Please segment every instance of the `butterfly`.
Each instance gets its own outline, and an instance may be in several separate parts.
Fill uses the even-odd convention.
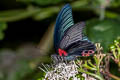
[[[57,17],[56,22],[55,28],[54,31],[54,44],[55,50],[57,54],[57,56],[62,56],[67,60],[73,60],[77,58],[77,57],[84,56],[89,56],[94,54],[96,49],[95,45],[83,34],[83,30],[85,26],[85,23],[83,22],[81,22],[74,24],[73,16],[72,15],[72,9],[70,5],[68,4],[66,4],[61,10]]]

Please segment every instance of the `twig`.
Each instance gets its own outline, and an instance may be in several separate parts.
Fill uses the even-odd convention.
[[[107,75],[112,78],[116,80],[120,80],[120,77],[118,77],[110,73],[106,72]]]

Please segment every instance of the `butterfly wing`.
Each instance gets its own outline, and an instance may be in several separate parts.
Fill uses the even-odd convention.
[[[76,56],[82,56],[82,52],[83,54],[86,53],[86,52],[83,51],[87,51],[88,52],[90,50],[90,51],[95,51],[96,48],[95,45],[92,42],[85,40],[84,41],[78,41],[73,44],[72,44],[66,48],[66,51],[69,53],[69,55],[76,55]],[[92,52],[91,54],[93,54]],[[84,52],[84,53],[83,52]]]
[[[90,41],[86,35],[82,34],[82,40],[84,41],[85,40]]]
[[[72,44],[78,41],[81,41],[83,36],[82,32],[84,27],[85,27],[85,23],[83,22],[79,22],[81,23],[78,23],[66,30],[66,31],[61,41],[60,40],[59,48],[64,49],[65,49]]]
[[[79,41],[72,44],[65,49],[67,52],[68,54],[69,52],[68,56],[65,56],[65,60],[73,60],[77,59],[77,57],[89,55],[88,56],[94,55],[92,54],[95,52],[96,48],[94,44],[89,41],[85,40],[83,41]],[[89,54],[87,53],[86,55],[85,51],[88,51],[86,52],[91,51],[93,52]],[[83,52],[84,52],[84,53],[83,54]]]
[[[77,55],[81,56],[81,54],[84,50],[89,51],[90,50],[95,51],[95,46],[87,37],[83,35],[83,32],[82,32],[85,26],[85,23],[83,22],[79,22],[81,23],[78,23],[74,25],[66,30],[64,35],[61,41],[60,40],[59,48],[64,50],[67,51],[68,55],[68,56],[73,55]]]
[[[66,30],[73,25],[74,25],[74,23],[72,15],[72,10],[70,5],[68,4],[66,4],[61,10],[57,17],[56,22],[54,33],[54,45],[57,50],[58,46],[58,42],[59,43],[61,39],[64,34],[65,30]]]

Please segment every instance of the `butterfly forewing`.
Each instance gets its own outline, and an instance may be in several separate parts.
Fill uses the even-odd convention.
[[[56,20],[56,23],[54,33],[54,45],[57,50],[58,46],[58,42],[59,43],[61,39],[64,34],[65,30],[66,30],[73,25],[74,25],[74,23],[72,15],[72,10],[70,5],[68,4],[64,6],[61,10]]]
[[[82,39],[82,31],[84,27],[84,22],[79,22],[81,23],[78,23],[74,25],[66,30],[64,36],[63,35],[62,39],[59,44],[59,48],[64,49],[71,45],[72,44],[78,41],[81,41]]]

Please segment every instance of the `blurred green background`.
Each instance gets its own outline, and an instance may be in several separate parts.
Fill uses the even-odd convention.
[[[15,0],[17,1],[11,0],[0,0],[0,80],[36,80],[40,77],[42,73],[38,68],[39,65],[44,62],[45,63],[49,63],[50,61],[50,55],[54,53],[53,46],[53,30],[56,18],[58,13],[62,7],[63,6],[68,3],[72,6],[73,12],[73,17],[76,23],[80,21],[85,21],[86,23],[86,27],[85,32],[89,39],[95,43],[100,42],[104,48],[105,53],[106,52],[108,51],[108,47],[112,44],[113,40],[117,38],[120,38],[120,0],[53,0]]]

